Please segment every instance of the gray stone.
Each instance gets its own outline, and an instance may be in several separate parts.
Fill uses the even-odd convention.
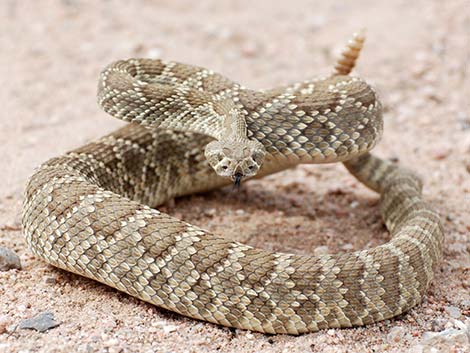
[[[53,313],[49,312],[43,312],[32,318],[23,320],[18,327],[21,329],[33,329],[40,332],[44,332],[52,328],[59,326],[60,324],[59,322],[55,321]]]
[[[16,269],[20,270],[22,268],[20,259],[16,253],[9,249],[4,247],[0,247],[0,271],[7,271],[12,269]]]
[[[447,306],[446,305],[445,310],[451,317],[456,319],[460,318],[461,314],[461,310],[457,307],[453,306]]]

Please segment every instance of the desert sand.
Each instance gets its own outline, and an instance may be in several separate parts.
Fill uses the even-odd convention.
[[[395,352],[470,352],[470,4],[469,0],[417,1],[250,1],[91,1],[63,0],[25,1],[5,0],[0,3],[0,75],[1,79],[0,158],[0,245],[18,253],[23,269],[0,272],[0,352]],[[296,337],[284,335],[273,336],[231,329],[189,319],[153,306],[89,280],[52,267],[33,257],[26,245],[21,229],[22,192],[28,177],[39,164],[124,125],[101,111],[95,101],[98,73],[111,61],[131,57],[163,58],[207,67],[251,88],[267,88],[331,72],[336,55],[353,32],[366,27],[368,38],[355,73],[377,87],[385,109],[385,133],[375,152],[383,158],[392,158],[417,172],[424,180],[424,197],[441,215],[446,233],[443,260],[436,270],[435,278],[422,304],[396,319],[356,329],[333,329]],[[237,194],[229,188],[176,200],[160,209],[203,228],[260,248],[298,253],[334,253],[372,247],[389,240],[378,210],[378,196],[361,185],[340,164],[301,166],[260,180],[247,182]],[[44,332],[19,328],[24,320],[50,311],[60,325]]]

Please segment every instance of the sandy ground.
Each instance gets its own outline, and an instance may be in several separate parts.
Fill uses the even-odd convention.
[[[392,1],[360,0],[347,2],[313,1],[73,1],[25,1],[5,0],[0,3],[0,100],[1,104],[0,153],[0,244],[18,252],[24,268],[0,273],[0,352],[376,352],[439,351],[464,352],[469,338],[463,334],[446,342],[430,343],[428,333],[454,329],[461,333],[470,326],[470,4],[468,0],[428,1]],[[399,318],[363,328],[324,331],[298,337],[265,335],[230,329],[192,320],[160,309],[86,279],[53,268],[34,258],[25,244],[20,227],[22,192],[27,178],[40,163],[123,125],[100,111],[95,102],[96,81],[100,70],[113,60],[130,57],[159,57],[208,67],[250,87],[261,88],[304,79],[330,71],[336,53],[355,30],[366,26],[369,37],[356,72],[376,86],[384,102],[386,123],[384,138],[375,151],[384,158],[395,158],[420,173],[425,183],[424,196],[441,213],[446,231],[444,257],[424,303]],[[199,226],[258,247],[302,253],[334,252],[373,247],[389,239],[378,214],[377,197],[354,180],[341,165],[304,166],[246,184],[240,193],[232,193],[230,189],[180,199],[164,210]],[[52,312],[61,325],[44,333],[16,328],[21,321],[44,311]]]

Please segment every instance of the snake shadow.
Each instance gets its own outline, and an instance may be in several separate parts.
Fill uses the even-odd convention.
[[[327,246],[331,253],[373,247],[388,240],[389,236],[380,215],[378,204],[379,200],[378,196],[363,193],[361,189],[341,188],[324,190],[326,188],[310,189],[303,183],[293,183],[278,186],[264,185],[260,182],[246,183],[239,191],[230,186],[201,194],[177,198],[174,203],[159,208],[160,210],[185,221],[220,235],[226,236],[230,239],[272,251],[290,252],[307,255],[320,246]]]

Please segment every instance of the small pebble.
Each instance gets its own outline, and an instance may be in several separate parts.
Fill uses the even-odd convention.
[[[44,281],[47,284],[55,284],[57,283],[57,279],[54,277],[46,277]]]
[[[430,330],[434,332],[438,332],[444,330],[445,328],[446,320],[442,318],[436,318],[438,319],[431,320],[427,326],[426,324],[426,329]]]
[[[161,49],[157,48],[152,48],[148,50],[146,54],[147,57],[153,59],[157,59],[161,57],[162,56],[162,52]]]
[[[59,322],[55,321],[53,313],[49,312],[44,312],[39,314],[32,318],[26,319],[22,321],[19,326],[20,329],[32,329],[36,330],[40,332],[44,332],[52,328],[59,326],[60,324]]]
[[[107,347],[115,346],[119,344],[119,340],[116,338],[111,338],[104,342],[103,343],[104,346]]]
[[[458,307],[452,306],[446,306],[445,309],[446,312],[453,318],[457,319],[461,317],[461,311]]]
[[[466,115],[465,113],[459,113],[457,119],[460,124],[462,130],[469,130],[470,128],[470,115]]]
[[[120,353],[124,352],[124,347],[118,346],[114,347],[109,347],[108,352],[111,353]]]
[[[451,154],[452,150],[448,148],[443,148],[445,149],[435,150],[436,151],[432,152],[431,157],[435,160],[440,161],[438,160],[443,160],[445,159]]]
[[[204,210],[204,215],[209,217],[213,217],[216,213],[216,209],[214,208],[209,208],[211,209]]]
[[[173,325],[166,325],[168,326],[164,326],[163,329],[164,333],[167,334],[175,331],[179,328],[177,326]]]
[[[402,327],[396,326],[392,328],[387,336],[387,340],[390,344],[394,344],[398,343],[402,341],[404,337],[406,332],[404,328]]]
[[[315,254],[313,255],[319,256],[323,255],[328,254],[329,250],[328,246],[319,246],[315,248],[313,252]]]
[[[152,327],[156,327],[160,328],[167,325],[167,322],[165,321],[153,321],[151,324]]]
[[[2,334],[8,331],[7,328],[10,325],[11,321],[8,316],[0,316],[0,334]]]
[[[17,311],[19,312],[23,312],[27,310],[27,306],[23,304],[19,304],[16,308]]]
[[[237,209],[235,212],[236,215],[244,215],[245,213],[246,212],[242,209]]]
[[[11,231],[17,231],[21,230],[21,226],[16,224],[4,224],[0,229],[0,230]]]
[[[105,331],[108,332],[112,331],[117,325],[116,321],[113,319],[105,319],[101,324]]]
[[[12,269],[16,269],[20,270],[22,268],[20,259],[16,253],[9,249],[4,247],[0,247],[0,271],[7,271]]]

